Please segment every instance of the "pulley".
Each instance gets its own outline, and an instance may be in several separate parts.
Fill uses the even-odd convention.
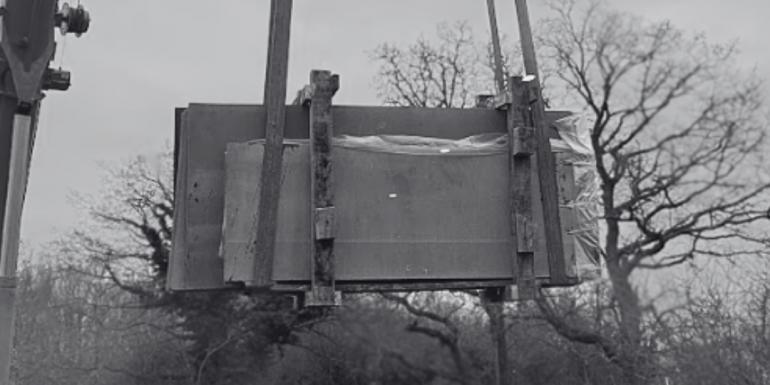
[[[90,15],[81,4],[76,7],[71,7],[68,3],[64,3],[59,11],[55,16],[55,21],[62,34],[74,33],[79,37],[88,30],[90,23]]]

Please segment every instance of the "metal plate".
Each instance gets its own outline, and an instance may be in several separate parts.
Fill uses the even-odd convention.
[[[227,143],[243,142],[264,137],[265,109],[261,106],[192,104],[183,114],[178,136],[175,227],[174,244],[168,282],[169,288],[179,290],[214,289],[227,287],[224,281],[223,261],[219,256],[223,222],[225,182],[225,150]],[[362,107],[338,106],[334,109],[335,135],[359,135],[396,134],[428,136],[456,139],[482,133],[505,132],[505,112],[483,109],[464,110],[381,107]],[[286,138],[308,138],[308,116],[306,108],[288,105],[286,113]],[[567,116],[566,112],[550,112],[547,117],[552,120]],[[500,212],[506,212],[508,205],[499,208]]]
[[[335,241],[336,279],[350,281],[512,279],[511,237],[508,209],[508,153],[477,156],[408,155],[358,150],[334,146],[333,152],[334,186],[337,227]],[[251,282],[252,273],[252,256],[247,247],[253,240],[257,213],[258,184],[264,147],[262,141],[228,145],[226,155],[225,215],[223,245],[226,281]],[[309,280],[310,228],[309,148],[306,141],[300,145],[287,145],[285,149],[276,248],[272,277],[275,282]],[[547,263],[541,263],[539,276],[548,277]],[[546,258],[542,252],[538,259]]]

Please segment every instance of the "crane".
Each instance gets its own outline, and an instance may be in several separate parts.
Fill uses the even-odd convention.
[[[13,341],[16,274],[19,244],[21,215],[29,170],[29,165],[41,102],[46,90],[67,90],[70,85],[70,72],[49,67],[56,49],[54,31],[57,27],[63,35],[71,33],[79,36],[88,30],[90,23],[89,13],[80,5],[73,7],[66,3],[60,6],[57,0],[0,0],[0,204],[0,216],[2,223],[0,230],[0,385],[10,385],[10,365]]]

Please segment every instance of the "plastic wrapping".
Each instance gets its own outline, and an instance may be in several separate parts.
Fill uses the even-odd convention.
[[[577,271],[582,281],[597,278],[601,275],[601,249],[598,220],[600,213],[600,197],[599,182],[595,167],[594,155],[590,141],[589,126],[581,115],[573,115],[554,122],[561,139],[551,139],[552,152],[561,154],[558,158],[562,165],[572,168],[575,180],[574,199],[562,197],[563,207],[574,210],[576,219],[575,227],[569,230],[569,234],[573,237],[575,246],[575,256]],[[334,139],[334,145],[351,149],[413,155],[437,155],[452,156],[498,154],[508,152],[508,134],[481,134],[457,140],[400,135],[386,135],[359,137],[355,136],[341,136]]]
[[[600,181],[596,172],[594,154],[590,139],[590,124],[582,115],[572,115],[554,122],[561,139],[551,139],[552,151],[561,153],[560,162],[573,168],[575,180],[575,198],[564,205],[576,211],[576,227],[569,233],[574,236],[577,265],[581,279],[588,280],[601,277],[602,265],[599,220],[601,209]]]
[[[470,155],[474,156],[503,153],[508,150],[507,141],[507,135],[495,134],[480,134],[457,140],[403,135],[385,135],[358,137],[345,135],[334,138],[334,145],[351,149],[391,153],[396,154],[421,155]]]

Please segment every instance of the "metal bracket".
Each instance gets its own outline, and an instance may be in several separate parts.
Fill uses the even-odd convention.
[[[334,239],[335,217],[335,207],[331,206],[331,207],[316,208],[314,212],[314,223],[315,239],[318,240]]]

